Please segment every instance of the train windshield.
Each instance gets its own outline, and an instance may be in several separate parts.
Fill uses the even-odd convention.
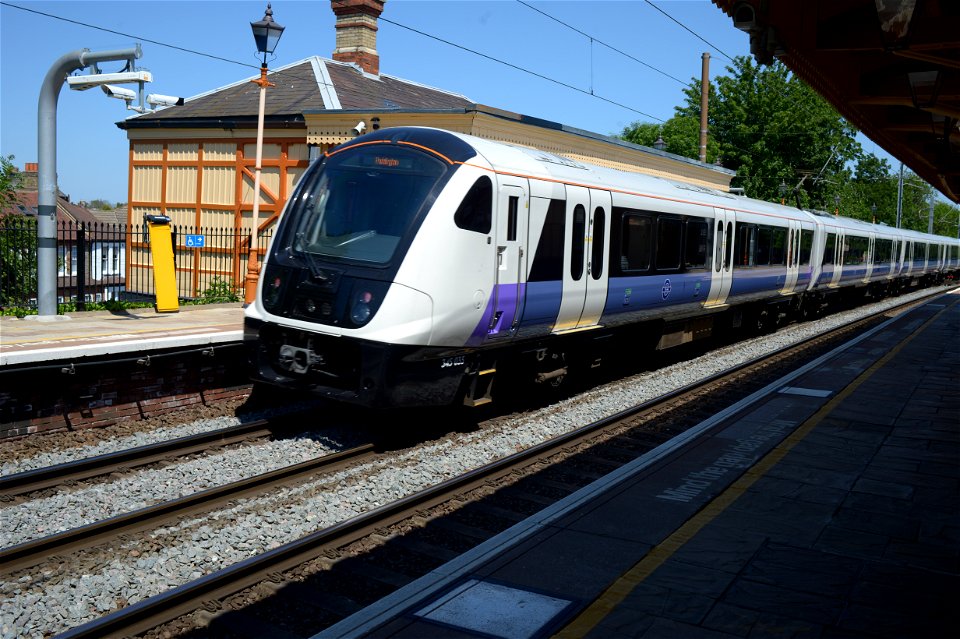
[[[446,170],[446,164],[434,157],[414,149],[377,144],[351,149],[329,156],[320,170],[311,177],[313,184],[305,185],[303,195],[290,216],[293,227],[287,243],[297,253],[375,263],[389,263],[402,238],[415,223],[421,210],[428,201],[432,201],[431,192]]]

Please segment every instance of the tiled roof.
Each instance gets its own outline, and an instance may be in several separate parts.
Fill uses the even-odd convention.
[[[362,72],[357,66],[314,56],[269,72],[268,80],[277,86],[268,89],[265,111],[267,119],[301,119],[305,111],[347,109],[445,109],[471,106],[473,102],[466,97],[387,75],[373,76]],[[162,125],[165,120],[172,126],[174,121],[220,119],[241,119],[256,118],[259,106],[259,87],[250,80],[258,79],[259,75],[185,100],[184,105],[168,107],[130,118],[117,124],[123,129]]]
[[[87,224],[92,224],[101,222],[95,215],[85,208],[70,202],[62,196],[57,198],[57,210],[56,217],[58,222],[72,221]],[[11,207],[3,210],[0,215],[20,213],[25,215],[38,216],[38,191],[16,190],[17,203]]]

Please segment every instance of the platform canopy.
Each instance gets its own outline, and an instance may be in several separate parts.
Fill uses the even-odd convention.
[[[956,0],[711,0],[731,18],[735,26],[749,35],[751,52],[758,63],[769,64],[777,58],[827,100],[855,127],[955,203],[960,201],[960,3]]]

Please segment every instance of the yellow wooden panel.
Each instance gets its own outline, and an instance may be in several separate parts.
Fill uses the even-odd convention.
[[[133,146],[133,156],[135,161],[159,161],[163,159],[163,144],[153,144],[135,143]]]
[[[281,145],[275,144],[264,143],[262,150],[262,159],[279,159],[282,151]],[[243,147],[243,154],[245,159],[255,161],[256,157],[256,143],[246,144]]]
[[[206,236],[205,241],[205,246],[213,248],[225,248],[229,249],[233,247],[235,234],[234,225],[234,213],[231,211],[217,211],[204,208],[201,212],[201,224],[202,228],[209,231]]]
[[[236,159],[237,144],[233,143],[218,143],[204,142],[203,148],[205,161],[232,161]]]
[[[199,149],[199,143],[168,143],[168,153],[167,157],[169,161],[197,161],[199,157],[198,151]]]
[[[292,144],[288,146],[288,160],[293,161],[307,160],[309,157],[309,146],[306,144]]]
[[[194,209],[182,208],[173,208],[167,207],[166,214],[171,220],[171,224],[177,226],[178,233],[188,232],[187,229],[192,229],[195,225],[196,214]],[[183,244],[183,239],[178,236],[178,243]]]
[[[231,205],[235,203],[235,188],[236,170],[232,167],[204,167],[202,179],[202,192],[201,203]]]
[[[173,166],[167,168],[167,184],[166,201],[183,203],[196,201],[196,181],[197,171],[196,167],[181,167]]]
[[[261,207],[266,204],[273,204],[274,200],[264,191],[264,187],[273,193],[279,195],[279,188],[280,180],[278,167],[269,167],[261,169],[261,199],[260,201]],[[246,204],[253,204],[254,178],[250,177],[245,174],[242,189],[242,202]]]
[[[136,201],[157,202],[161,202],[162,167],[142,166],[133,168],[133,194],[132,199]]]
[[[288,195],[292,194],[293,188],[306,170],[306,168],[288,168],[287,173],[287,187],[286,191]]]

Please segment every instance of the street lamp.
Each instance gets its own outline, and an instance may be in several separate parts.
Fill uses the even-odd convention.
[[[835,195],[834,199],[835,205],[835,216],[839,216],[839,207],[840,201],[841,199],[839,195]]]
[[[254,303],[259,269],[258,260],[258,245],[260,190],[266,88],[276,86],[267,80],[267,56],[273,52],[285,28],[274,21],[271,4],[268,3],[264,17],[259,21],[250,23],[258,51],[263,57],[259,79],[250,81],[260,86],[256,153],[253,212],[252,217],[252,230],[244,293],[244,305]]]
[[[779,193],[781,197],[781,204],[785,206],[785,197],[788,191],[788,187],[783,179],[779,186]]]
[[[874,202],[871,206],[872,216],[872,221],[875,225],[877,220],[876,216],[877,208],[877,206]]]
[[[662,133],[658,132],[658,137],[653,145],[657,150],[662,151],[666,148],[666,144],[662,137]]]

